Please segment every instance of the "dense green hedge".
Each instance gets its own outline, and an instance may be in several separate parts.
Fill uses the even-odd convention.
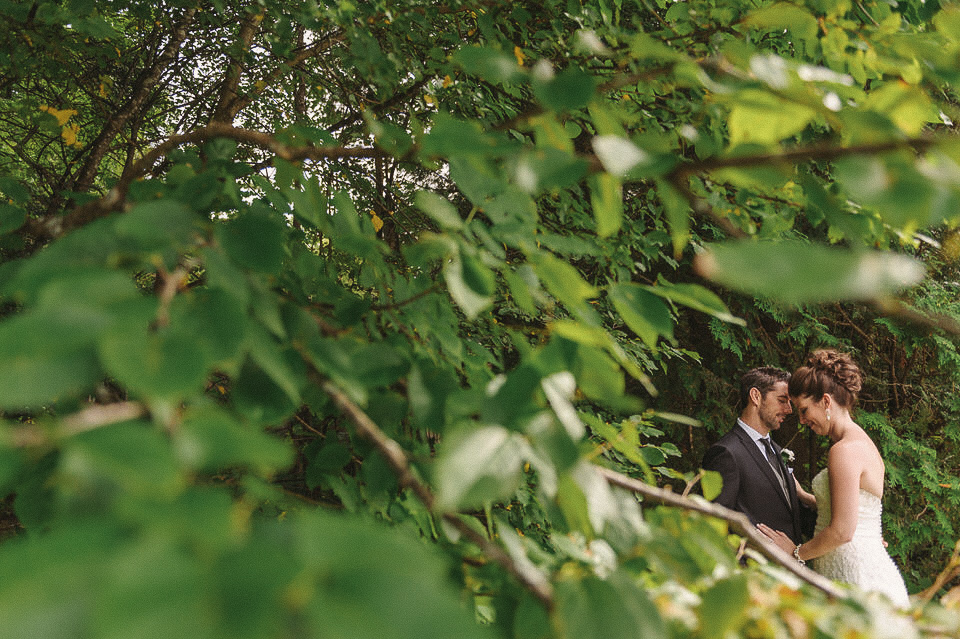
[[[0,2],[0,189],[0,483],[7,508],[0,558],[0,635],[7,637],[510,637],[951,636],[960,628],[949,571],[935,584],[957,538],[955,227],[960,196],[960,146],[953,135],[960,11],[937,3],[549,0],[545,2],[233,1]],[[934,584],[909,615],[820,579],[753,546],[745,569],[736,558],[748,530],[695,495],[716,490],[716,477],[697,474],[703,447],[732,423],[731,386],[742,369],[764,362],[793,368],[809,348],[827,343],[852,350],[869,375],[860,418],[888,458],[887,538],[914,591]],[[794,439],[804,479],[823,462],[821,445],[803,431]]]

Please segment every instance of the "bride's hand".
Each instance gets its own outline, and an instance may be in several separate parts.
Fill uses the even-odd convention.
[[[787,553],[792,554],[794,550],[795,546],[794,542],[783,532],[775,530],[764,524],[761,523],[757,525],[757,530],[765,536],[776,545]]]

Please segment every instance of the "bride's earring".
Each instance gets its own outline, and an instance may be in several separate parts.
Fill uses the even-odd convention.
[[[828,408],[826,411],[826,418],[828,422],[831,420],[830,410]]]

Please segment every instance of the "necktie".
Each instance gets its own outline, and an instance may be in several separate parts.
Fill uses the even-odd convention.
[[[781,471],[779,460],[769,437],[765,437],[760,439],[763,442],[767,458],[776,476],[785,495],[788,495],[785,480]]]

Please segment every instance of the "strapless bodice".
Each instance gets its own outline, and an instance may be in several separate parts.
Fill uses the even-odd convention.
[[[855,538],[879,540],[882,542],[882,500],[872,493],[861,488],[859,492],[859,502],[857,527],[855,533]],[[828,474],[827,469],[823,469],[814,478],[811,485],[813,494],[817,497],[817,513],[816,532],[820,531],[828,525],[832,518],[832,509]]]
[[[815,571],[829,578],[856,586],[865,591],[882,593],[888,597],[899,607],[909,606],[908,595],[900,572],[883,545],[881,517],[882,513],[882,503],[880,497],[860,488],[857,525],[852,540],[813,560],[811,565]],[[829,524],[832,518],[832,508],[828,472],[824,468],[812,481],[812,492],[816,496],[818,513],[816,527],[817,534]]]

